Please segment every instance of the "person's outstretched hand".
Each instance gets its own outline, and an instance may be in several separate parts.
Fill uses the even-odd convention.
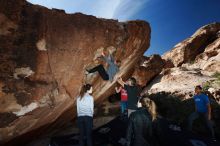
[[[106,56],[103,50],[102,52],[102,56]]]

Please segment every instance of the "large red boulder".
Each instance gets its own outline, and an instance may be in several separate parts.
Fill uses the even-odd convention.
[[[37,5],[33,5],[23,0],[1,0],[0,3],[0,96],[0,141],[4,143],[17,137],[16,142],[20,142],[24,134],[26,139],[32,138],[43,133],[48,133],[52,131],[57,127],[65,124],[76,116],[75,107],[75,100],[82,85],[87,82],[91,82],[95,90],[93,95],[97,104],[101,103],[101,101],[113,93],[116,82],[104,81],[97,75],[93,80],[85,79],[84,71],[87,66],[93,64],[93,59],[98,56],[102,47],[115,51],[115,58],[121,60],[122,64],[119,72],[117,76],[128,77],[131,70],[149,46],[150,40],[150,27],[148,23],[143,21],[139,21],[119,22],[115,20],[99,19],[93,16],[89,16],[78,13],[74,14],[67,14],[61,10],[53,9],[51,10]]]

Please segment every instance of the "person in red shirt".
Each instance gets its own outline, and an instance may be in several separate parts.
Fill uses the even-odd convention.
[[[127,101],[128,97],[127,92],[124,88],[120,86],[121,87],[116,87],[115,89],[117,94],[118,93],[120,92],[121,100],[120,107],[121,105],[121,113],[124,114],[126,113],[127,107]]]

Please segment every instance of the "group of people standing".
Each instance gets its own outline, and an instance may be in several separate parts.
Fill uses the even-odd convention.
[[[120,92],[121,94],[121,110],[122,114],[128,113],[128,117],[130,117],[130,118],[128,126],[127,138],[128,142],[126,143],[131,143],[131,141],[136,141],[138,144],[143,143],[147,143],[147,140],[145,138],[149,138],[150,137],[144,134],[144,133],[152,133],[151,130],[150,122],[148,121],[152,121],[150,114],[148,111],[147,106],[149,106],[149,102],[143,98],[141,101],[142,105],[144,105],[142,109],[139,109],[137,113],[135,112],[138,108],[137,105],[138,99],[138,95],[139,93],[135,78],[131,77],[125,82],[120,78],[117,79],[118,83],[122,86],[116,88],[116,92]],[[92,121],[94,112],[93,107],[94,109],[94,101],[92,95],[92,86],[89,84],[87,84],[83,86],[81,90],[80,95],[77,99],[77,107],[78,125],[80,134],[79,138],[80,142],[80,146],[84,146],[86,141],[87,146],[91,146],[92,144],[92,140],[91,136],[92,132]],[[144,125],[142,126],[137,126],[134,130],[133,126],[134,126],[132,121],[137,119],[135,118],[140,117],[138,118],[139,124],[137,125]],[[141,139],[140,141],[140,137],[144,135],[146,137]],[[137,134],[140,132],[142,134]]]
[[[152,127],[153,121],[157,118],[156,107],[155,103],[147,97],[139,98],[140,91],[137,86],[136,79],[132,77],[125,82],[120,77],[116,79],[120,86],[115,88],[116,92],[121,94],[121,113],[124,114],[126,113],[129,118],[126,138],[127,142],[127,146],[148,146],[152,145],[153,128]],[[77,107],[78,125],[80,134],[79,138],[80,146],[84,146],[86,142],[86,146],[92,146],[92,131],[94,108],[94,100],[92,96],[93,87],[89,84],[85,84],[81,89],[79,97],[77,99]],[[214,137],[214,131],[211,122],[211,111],[210,102],[207,96],[202,93],[202,89],[200,86],[196,86],[194,99],[195,103],[196,111],[190,115],[188,120],[189,130],[192,130],[192,125],[194,120],[199,117],[203,117],[205,120],[208,127],[212,134],[213,139]],[[86,70],[86,74],[97,72],[99,73],[103,80],[108,80],[113,81],[115,76],[119,69],[120,61],[115,61],[111,54],[102,53],[102,57],[97,58],[99,64],[101,59],[108,63],[108,67],[106,71],[102,64],[100,64],[90,70]],[[137,104],[139,100],[142,106],[138,108]]]

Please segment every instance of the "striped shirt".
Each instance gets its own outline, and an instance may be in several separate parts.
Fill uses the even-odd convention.
[[[84,96],[81,100],[79,96],[77,99],[77,114],[78,118],[80,116],[88,116],[93,117],[94,109],[94,100],[92,96],[87,93],[86,92]]]

